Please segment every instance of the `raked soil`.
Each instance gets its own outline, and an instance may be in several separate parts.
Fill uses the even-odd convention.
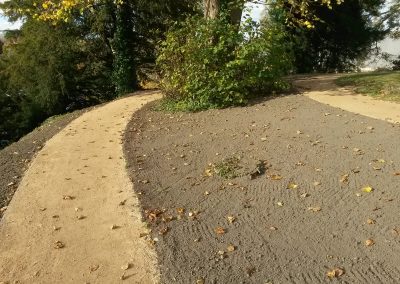
[[[348,112],[319,103],[301,95],[292,95],[258,102],[246,107],[206,111],[193,114],[185,113],[168,114],[155,111],[149,106],[135,113],[125,135],[125,150],[130,174],[141,203],[143,216],[152,230],[151,239],[157,251],[162,283],[400,283],[400,169],[399,126]],[[221,162],[228,159],[236,163],[236,178],[224,179],[217,174]]]

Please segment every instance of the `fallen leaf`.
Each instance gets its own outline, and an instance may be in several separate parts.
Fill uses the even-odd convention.
[[[206,169],[204,173],[204,176],[211,177],[213,174],[213,170],[211,169]]]
[[[185,213],[185,209],[183,208],[177,208],[177,212],[180,214],[184,214]]]
[[[309,195],[308,193],[304,193],[300,195],[301,198],[305,198],[310,196]]]
[[[361,152],[361,149],[357,148],[353,148],[353,151],[356,152]]]
[[[317,186],[321,185],[321,182],[317,181],[314,181],[313,184],[315,186]]]
[[[383,159],[379,159],[378,162],[380,163],[384,163],[387,162]]]
[[[336,278],[341,276],[346,273],[345,272],[344,269],[340,268],[335,268],[331,270],[326,273],[327,277],[332,278]]]
[[[271,178],[269,179],[274,180],[281,180],[282,178],[283,177],[278,174],[273,174],[268,176]]]
[[[289,183],[287,187],[287,189],[292,189],[293,190],[298,188],[298,185],[294,183]]]
[[[110,226],[110,229],[113,230],[120,228],[118,227],[120,226],[114,224]]]
[[[230,224],[231,224],[237,219],[235,217],[231,216],[227,216],[227,219]]]
[[[345,174],[341,176],[343,177],[340,178],[340,182],[343,183],[348,183],[349,181],[349,174]]]
[[[317,207],[319,206],[315,207],[309,207],[307,208],[309,211],[318,212],[322,210],[321,207]]]
[[[94,272],[98,270],[100,266],[96,264],[97,265],[91,265],[89,268],[90,272]]]
[[[75,197],[67,195],[65,195],[64,197],[63,195],[63,200],[74,200],[75,198]]]
[[[54,244],[54,248],[57,249],[61,249],[65,247],[65,244],[64,243],[60,241],[56,241]]]
[[[236,250],[234,249],[236,249],[234,245],[230,244],[229,244],[227,248],[228,253],[229,252],[232,252]]]
[[[368,247],[373,246],[375,244],[374,240],[370,239],[368,239],[365,241],[365,245]]]
[[[122,270],[127,270],[132,266],[130,265],[132,264],[128,263],[122,266],[121,267]]]
[[[269,229],[274,231],[278,230],[277,227],[271,226]]]
[[[285,204],[282,202],[277,202],[277,205],[281,207]]]
[[[376,221],[372,219],[368,219],[367,221],[368,222],[366,223],[371,225],[376,223]]]
[[[226,230],[222,227],[219,227],[215,228],[215,230],[216,234],[221,235],[225,234],[226,232]]]
[[[372,192],[374,189],[370,186],[366,186],[362,188],[362,191],[368,193]]]
[[[76,217],[78,220],[82,220],[86,218],[86,216],[82,215],[80,215]]]
[[[196,284],[205,284],[205,283],[204,279],[201,278],[196,280]]]

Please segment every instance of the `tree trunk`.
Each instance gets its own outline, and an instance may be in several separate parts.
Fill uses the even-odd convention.
[[[204,17],[207,19],[215,19],[219,16],[220,8],[220,0],[203,0],[204,8]]]

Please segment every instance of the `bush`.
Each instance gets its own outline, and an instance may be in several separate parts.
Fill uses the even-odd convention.
[[[288,85],[282,78],[291,68],[292,57],[284,40],[283,32],[272,26],[267,26],[260,27],[250,20],[246,21],[238,31],[238,27],[229,23],[224,17],[214,20],[207,20],[197,17],[191,17],[181,24],[176,24],[167,34],[166,40],[162,44],[157,63],[162,75],[161,86],[167,97],[167,105],[175,109],[193,111],[211,108],[219,108],[245,104],[249,98],[264,93],[264,94],[287,89]]]

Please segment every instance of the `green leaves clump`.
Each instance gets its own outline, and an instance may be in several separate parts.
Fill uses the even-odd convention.
[[[174,26],[167,34],[166,39],[161,48],[157,62],[162,74],[161,86],[167,97],[167,108],[193,111],[212,108],[219,108],[245,104],[249,98],[262,94],[285,90],[289,86],[281,77],[290,70],[291,54],[283,40],[283,33],[272,26],[260,27],[250,20],[244,23],[240,28],[236,25],[230,24],[226,17],[222,17],[212,20],[207,20],[197,17],[191,17],[181,24]]]

